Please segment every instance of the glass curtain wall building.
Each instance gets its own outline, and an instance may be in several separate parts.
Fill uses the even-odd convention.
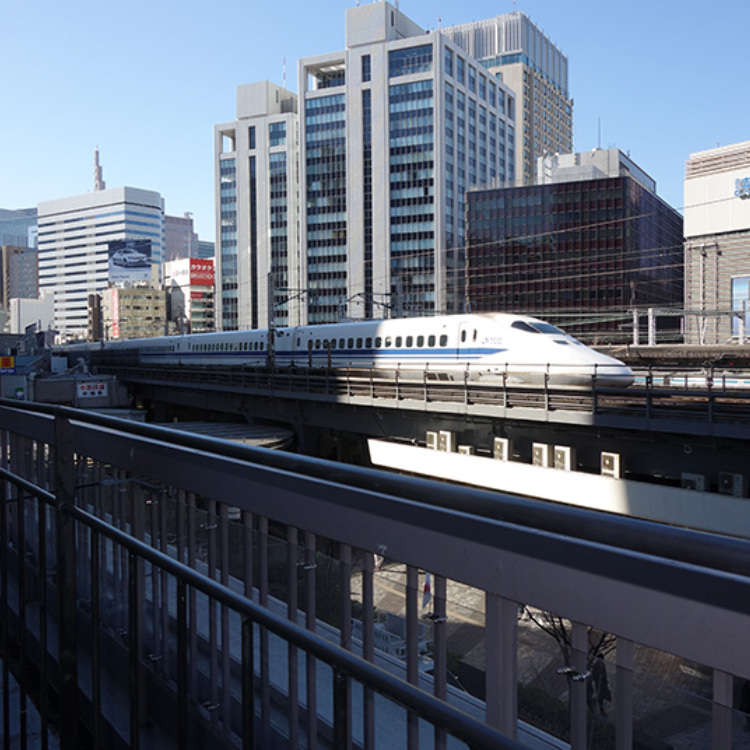
[[[237,117],[236,121],[215,125],[214,132],[215,203],[216,228],[216,324],[221,330],[230,330],[299,324],[302,320],[300,306],[298,214],[298,147],[299,129],[296,96],[287,90],[266,81],[237,87]]]
[[[468,291],[472,312],[497,311],[531,314],[559,325],[583,340],[632,341],[632,310],[653,306],[679,308],[682,304],[683,269],[682,254],[683,217],[631,175],[624,175],[503,189],[472,190],[468,191],[467,252]],[[679,335],[679,318],[667,318],[658,328]]]
[[[308,320],[314,324],[344,318],[401,316],[462,311],[465,305],[464,252],[464,194],[467,186],[492,181],[504,184],[513,179],[513,93],[438,31],[427,32],[385,1],[347,10],[346,50],[299,60],[299,89],[305,116],[301,120],[300,186],[301,277],[306,287]]]

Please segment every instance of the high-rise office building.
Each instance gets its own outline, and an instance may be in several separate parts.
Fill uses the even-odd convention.
[[[345,50],[299,60],[298,66],[300,101],[300,196],[301,276],[306,292],[306,310],[309,323],[329,322],[345,317],[372,317],[439,313],[460,311],[464,303],[464,195],[468,186],[478,184],[504,184],[513,179],[514,123],[513,93],[440,31],[425,31],[387,1],[347,9]]]
[[[38,259],[37,252],[34,248],[0,245],[0,308],[8,312],[10,298],[36,298],[38,294]]]
[[[518,140],[515,161],[517,179],[520,184],[534,184],[537,158],[548,153],[567,153],[572,151],[572,114],[573,102],[568,89],[568,59],[537,26],[523,12],[515,11],[489,19],[445,28],[443,32],[455,43],[481,62],[490,72],[501,79],[516,95]]]
[[[237,87],[237,120],[214,127],[214,143],[216,240],[216,325],[223,330],[267,327],[270,318],[274,325],[295,325],[301,322],[299,306],[299,246],[297,213],[298,185],[298,125],[296,96],[287,90],[266,81]]]
[[[185,213],[183,217],[166,215],[164,216],[165,243],[163,259],[164,263],[174,260],[195,257],[198,250],[198,236],[194,231],[193,218],[190,213]]]
[[[682,241],[683,222],[680,214],[657,196],[655,182],[618,148],[578,154],[548,157],[539,166],[542,184],[501,189],[477,189],[468,191],[467,260],[467,286],[472,312],[501,311],[532,314],[560,325],[580,337],[623,341],[632,339],[632,310],[651,307],[681,309],[683,280]],[[679,337],[679,318],[669,316],[659,328]],[[646,316],[642,316],[645,334]]]
[[[686,339],[688,343],[724,343],[739,335],[739,315],[729,316],[729,310],[745,315],[745,331],[750,335],[750,140],[694,153],[687,160],[684,185],[685,247],[685,307],[691,312],[686,319]]]
[[[39,288],[54,293],[55,326],[63,339],[85,338],[88,328],[88,294],[104,291],[110,283],[157,280],[164,246],[164,202],[159,193],[130,187],[94,191],[76,196],[40,203],[38,209]]]
[[[0,245],[11,245],[19,247],[36,247],[37,220],[37,208],[28,208],[15,210],[5,209],[0,209]]]

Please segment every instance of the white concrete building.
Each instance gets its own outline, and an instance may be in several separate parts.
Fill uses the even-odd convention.
[[[470,185],[491,183],[503,185],[513,180],[514,109],[512,93],[440,31],[425,31],[387,1],[347,9],[345,50],[299,60],[298,69],[300,100],[300,196],[301,278],[306,289],[306,316],[310,323],[334,321],[344,317],[373,317],[453,312],[464,308],[464,195]]]
[[[54,294],[54,325],[63,340],[86,337],[88,322],[88,294],[102,292],[110,283],[111,257],[116,247],[124,241],[138,242],[139,253],[129,247],[114,260],[121,274],[146,263],[152,266],[148,275],[158,274],[164,246],[164,201],[157,192],[128,187],[93,191],[81,195],[40,203],[38,209],[39,289]]]
[[[178,332],[202,333],[215,330],[214,259],[184,258],[165,263],[163,267],[164,271],[164,285],[167,293],[169,321],[175,323],[175,327]]]
[[[739,335],[739,316],[733,313],[750,309],[750,140],[740,143],[693,153],[687,162],[684,186],[685,270],[685,307],[694,314],[688,316],[686,340],[690,343],[726,343]],[[750,334],[750,316],[746,312],[745,330]]]
[[[518,133],[515,156],[515,174],[519,184],[534,184],[537,158],[548,153],[569,153],[573,151],[572,130],[573,99],[568,94],[568,59],[552,41],[522,12],[514,11],[489,19],[445,28],[443,33],[479,61],[495,76],[501,80],[515,93],[517,105],[516,118]]]
[[[37,298],[10,298],[9,303],[8,325],[10,334],[23,334],[27,326],[35,323],[38,331],[48,330],[53,325],[54,313],[53,295],[49,294],[44,294]]]
[[[237,87],[236,121],[216,125],[214,130],[215,205],[216,227],[216,328],[227,330],[268,327],[269,312],[275,325],[295,325],[301,322],[299,286],[298,187],[298,132],[297,97],[289,91],[266,81]],[[268,295],[269,289],[273,290],[271,304]]]

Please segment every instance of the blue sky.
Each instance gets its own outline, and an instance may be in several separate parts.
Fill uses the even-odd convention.
[[[119,4],[79,0],[69,4],[43,0],[0,0],[0,208],[19,208],[91,190],[93,148],[98,144],[108,187],[129,185],[161,191],[170,215],[192,210],[201,239],[213,239],[212,125],[234,119],[235,86],[267,78],[281,84],[283,57],[287,60],[287,86],[296,91],[296,59],[342,48],[346,2],[286,2],[226,0],[222,3],[133,0]],[[402,0],[400,8],[424,28],[467,22],[518,9],[527,13],[568,56],[574,109],[574,150],[587,150],[597,145],[597,121],[601,118],[602,146],[619,146],[656,179],[659,194],[675,207],[681,207],[684,163],[690,152],[750,139],[750,87],[747,74],[747,31],[750,21],[748,0],[723,0],[719,3],[633,0],[621,3],[520,0],[516,3]]]

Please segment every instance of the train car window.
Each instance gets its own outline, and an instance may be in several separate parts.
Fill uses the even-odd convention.
[[[327,349],[329,345],[329,341],[326,339],[324,339],[322,344],[324,349]]]
[[[376,337],[375,340],[375,346],[376,348],[380,348],[382,345],[382,338],[380,337]]]
[[[440,346],[443,347],[447,346],[447,343],[448,339],[447,335],[444,334],[440,336]]]
[[[344,349],[345,347],[345,340],[344,338],[340,338],[339,341],[339,349]]]
[[[433,347],[435,344],[436,337],[434,335],[430,335],[428,338],[428,345],[429,347]]]
[[[259,343],[259,348],[261,351],[264,350],[265,345],[264,341],[261,340]]]
[[[406,347],[409,348],[413,346],[413,337],[411,336],[407,336],[406,339]]]
[[[476,341],[477,339],[477,329],[474,329],[473,332],[473,341]]]
[[[395,346],[398,348],[402,346],[402,338],[401,336],[397,336],[395,339]]]
[[[461,333],[461,342],[465,342],[466,338],[466,330],[462,330]]]
[[[347,343],[347,347],[351,349],[354,345],[354,340],[353,338],[349,338]]]
[[[321,341],[320,339],[316,339],[315,342],[315,347],[316,349],[320,349],[321,345]]]
[[[296,346],[299,347],[301,342],[301,339],[298,337],[297,336],[296,342]]]
[[[367,339],[366,337],[365,346],[367,348],[371,348],[372,346],[372,338],[368,337]]]
[[[392,344],[392,341],[390,337],[386,337],[385,340],[385,346],[386,348],[390,348]]]
[[[418,336],[417,339],[417,346],[419,347],[423,347],[424,345],[424,336]]]
[[[362,338],[358,337],[356,340],[356,347],[357,349],[361,349],[362,347]]]
[[[540,332],[524,321],[520,320],[512,322],[511,327],[525,332],[534,333],[538,333]]]

